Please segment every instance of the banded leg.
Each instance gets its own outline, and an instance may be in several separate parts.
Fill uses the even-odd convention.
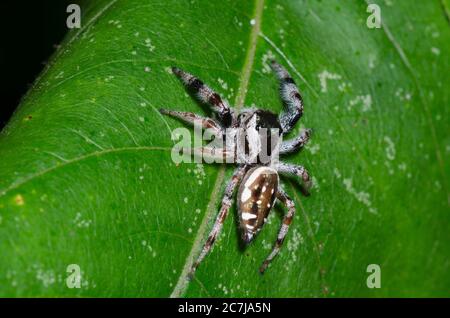
[[[275,243],[274,247],[269,255],[263,263],[260,268],[260,273],[263,274],[272,260],[276,257],[280,250],[290,226],[291,223],[295,214],[295,205],[293,200],[280,188],[277,192],[277,197],[288,209],[288,211],[284,218]]]
[[[242,178],[244,174],[247,169],[244,165],[236,169],[231,179],[228,183],[226,187],[224,196],[222,200],[222,205],[213,227],[207,239],[199,256],[193,265],[191,269],[190,275],[192,276],[197,268],[201,262],[210,251],[220,232],[223,226],[223,224],[231,206],[232,202],[232,197],[234,190]]]
[[[203,159],[205,163],[235,163],[235,152],[231,150],[223,148],[217,148],[205,146],[206,147],[192,148],[194,157],[201,159]],[[203,161],[200,159],[199,163]]]
[[[310,137],[311,133],[311,129],[307,129],[303,131],[302,131],[299,136],[293,139],[289,140],[283,141],[280,146],[280,154],[283,154],[292,153],[304,147],[304,146],[308,141]]]
[[[176,67],[172,67],[172,70],[175,75],[180,78],[185,85],[195,94],[200,101],[207,104],[211,106],[213,111],[217,112],[220,122],[226,127],[230,127],[232,120],[231,111],[229,106],[227,102],[222,99],[219,94],[214,91],[200,80],[191,74],[184,71]]]
[[[282,100],[285,106],[285,108],[280,115],[280,123],[284,134],[285,134],[292,130],[297,121],[299,120],[303,113],[303,101],[295,82],[283,66],[272,60],[271,66],[278,78],[280,82],[280,92]]]
[[[277,171],[281,173],[294,175],[298,177],[303,181],[306,188],[310,188],[311,186],[311,182],[309,174],[305,168],[301,166],[279,162],[276,167]]]
[[[194,113],[189,112],[173,111],[165,109],[159,109],[161,114],[168,115],[181,120],[189,124],[193,125],[197,125],[205,129],[209,129],[213,132],[215,136],[220,137],[223,135],[222,128],[219,123],[214,120],[210,118],[200,116]]]

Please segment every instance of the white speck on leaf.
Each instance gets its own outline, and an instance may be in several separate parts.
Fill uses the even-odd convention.
[[[383,139],[387,145],[386,150],[385,148],[386,154],[386,156],[388,160],[394,160],[396,155],[395,145],[390,137],[386,136]]]
[[[325,70],[318,75],[321,87],[321,92],[327,92],[327,87],[328,89],[327,82],[329,80],[340,80],[342,77],[338,74],[328,72],[330,71]]]
[[[440,49],[435,47],[432,47],[431,50],[432,53],[436,55],[440,55]]]
[[[77,213],[73,222],[77,227],[82,228],[88,228],[92,224],[92,220],[88,219],[83,219],[81,213]]]
[[[155,48],[155,47],[152,43],[152,42],[150,38],[146,38],[148,39],[145,39],[145,46],[150,50],[148,51],[153,52]]]
[[[372,99],[371,95],[367,94],[369,95],[361,95],[357,96],[349,102],[350,107],[348,108],[352,108],[354,106],[359,104],[362,105],[361,110],[362,112],[366,112],[370,110],[372,105]]]
[[[268,62],[276,58],[271,50],[269,50],[264,54],[262,56],[262,66],[263,64],[262,72],[265,73],[269,73],[271,72],[271,68]]]
[[[350,91],[351,86],[352,88],[352,83],[348,82],[343,82],[338,85],[338,90],[342,92],[346,92]]]
[[[228,84],[223,80],[220,78],[218,78],[218,81],[221,86],[224,90],[228,90]]]
[[[288,262],[292,264],[296,262],[297,260],[297,256],[296,252],[298,252],[299,247],[303,242],[303,238],[299,231],[295,228],[292,233],[292,235],[287,244],[287,249],[290,253],[291,257]]]
[[[372,207],[372,203],[370,199],[370,194],[362,191],[357,191],[353,186],[351,177],[346,179],[343,179],[343,183],[347,191],[354,196],[357,200],[365,205],[369,208],[369,212],[372,213],[376,214],[377,210],[376,209]]]
[[[306,148],[311,152],[311,154],[315,155],[314,154],[318,153],[318,152],[320,149],[320,145],[316,143],[314,144],[310,145]]]

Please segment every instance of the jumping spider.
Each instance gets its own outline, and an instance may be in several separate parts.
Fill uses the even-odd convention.
[[[273,259],[279,252],[295,213],[294,201],[286,194],[279,182],[278,173],[290,174],[298,177],[303,181],[307,188],[310,187],[310,177],[304,167],[281,162],[261,164],[261,162],[251,163],[247,157],[239,163],[231,179],[226,186],[221,208],[210,233],[197,260],[193,265],[191,271],[191,276],[201,262],[210,251],[222,228],[225,219],[232,204],[232,196],[236,187],[240,184],[237,196],[237,203],[240,227],[244,244],[250,243],[263,226],[276,200],[280,200],[289,210],[284,218],[275,243],[273,249],[260,268],[262,274]],[[234,138],[226,135],[226,128],[241,128],[248,132],[256,132],[262,127],[269,129],[278,128],[280,137],[289,133],[303,114],[303,101],[295,82],[286,70],[273,60],[270,65],[280,81],[280,94],[285,108],[279,116],[269,111],[251,108],[242,110],[238,114],[215,92],[196,77],[176,67],[171,68],[173,72],[201,102],[208,104],[217,115],[217,119],[207,118],[188,112],[183,112],[161,109],[160,113],[172,116],[190,124],[199,123],[203,129],[212,129],[215,135],[225,138]],[[284,141],[279,145],[279,155],[296,152],[305,145],[310,136],[310,129],[302,131],[296,138]],[[206,147],[200,148],[201,154],[208,156],[236,157],[236,147],[226,147],[212,151]],[[257,147],[252,139],[246,139],[246,146],[252,154],[252,148]]]

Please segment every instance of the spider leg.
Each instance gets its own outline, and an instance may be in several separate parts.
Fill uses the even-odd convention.
[[[289,140],[284,141],[281,143],[279,152],[280,154],[284,154],[291,153],[297,151],[302,148],[307,143],[309,139],[311,134],[311,130],[310,129],[306,129],[301,132],[296,138]]]
[[[292,130],[297,121],[299,120],[303,113],[303,100],[295,83],[295,82],[284,67],[272,60],[271,66],[280,82],[280,92],[282,100],[285,106],[285,108],[280,115],[280,123],[284,134],[285,134]]]
[[[200,101],[207,104],[211,106],[212,110],[217,113],[220,121],[226,127],[230,126],[232,122],[232,116],[230,108],[227,102],[221,98],[219,94],[214,91],[200,80],[191,74],[184,71],[176,67],[172,67],[172,70],[175,75],[180,78],[183,83],[193,92]]]
[[[224,148],[218,148],[206,146],[204,147],[192,148],[194,157],[203,158],[206,163],[235,163],[235,152],[231,150]]]
[[[294,175],[298,177],[303,181],[306,188],[310,188],[311,186],[311,182],[309,174],[306,169],[302,166],[284,163],[283,162],[279,162],[276,166],[277,171],[281,173],[289,174]]]
[[[222,205],[213,227],[207,239],[199,256],[192,266],[190,274],[191,277],[201,262],[210,251],[220,232],[223,226],[226,217],[232,204],[232,196],[235,189],[238,184],[242,178],[247,168],[246,166],[239,166],[235,171],[231,179],[228,183],[225,190],[224,196],[222,200]]]
[[[215,136],[223,136],[222,128],[219,123],[214,120],[210,118],[200,116],[194,113],[190,112],[173,111],[165,109],[160,109],[160,114],[168,115],[181,120],[189,124],[194,125],[198,125],[205,129],[209,129],[213,132]]]
[[[295,205],[293,200],[280,188],[279,188],[276,194],[277,198],[288,208],[288,211],[284,218],[280,229],[274,246],[271,252],[260,267],[260,272],[262,275],[271,262],[278,254],[281,248],[288,231],[291,223],[295,214]]]

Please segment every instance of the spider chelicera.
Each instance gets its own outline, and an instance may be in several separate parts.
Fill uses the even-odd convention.
[[[205,243],[201,252],[191,270],[191,277],[205,256],[209,253],[221,230],[225,219],[230,209],[234,190],[240,184],[237,196],[237,206],[243,243],[249,244],[261,229],[277,199],[287,207],[288,211],[285,215],[275,243],[271,252],[260,267],[260,273],[264,272],[270,263],[279,252],[295,213],[295,207],[294,202],[283,189],[279,181],[278,173],[293,175],[299,177],[307,188],[311,187],[309,174],[304,167],[277,161],[262,162],[258,160],[252,161],[246,153],[237,164],[237,160],[231,161],[238,165],[226,187],[221,206],[213,227]],[[196,77],[176,67],[171,68],[173,72],[201,102],[209,105],[216,114],[216,119],[202,117],[193,113],[160,109],[161,114],[169,115],[190,124],[200,123],[202,129],[210,129],[215,136],[232,139],[237,137],[228,135],[228,128],[239,128],[254,136],[261,128],[278,129],[280,137],[291,131],[303,113],[303,101],[295,82],[283,66],[271,60],[271,66],[280,81],[280,95],[285,107],[280,116],[265,110],[252,108],[244,109],[237,113],[215,92]],[[297,151],[303,147],[309,139],[311,131],[307,129],[300,132],[297,137],[280,143],[277,154],[283,155]],[[202,155],[207,156],[237,159],[241,154],[237,153],[237,142],[231,142],[225,147],[212,151],[206,147],[199,149]],[[260,143],[254,138],[246,138],[244,147],[251,155],[259,152]]]

